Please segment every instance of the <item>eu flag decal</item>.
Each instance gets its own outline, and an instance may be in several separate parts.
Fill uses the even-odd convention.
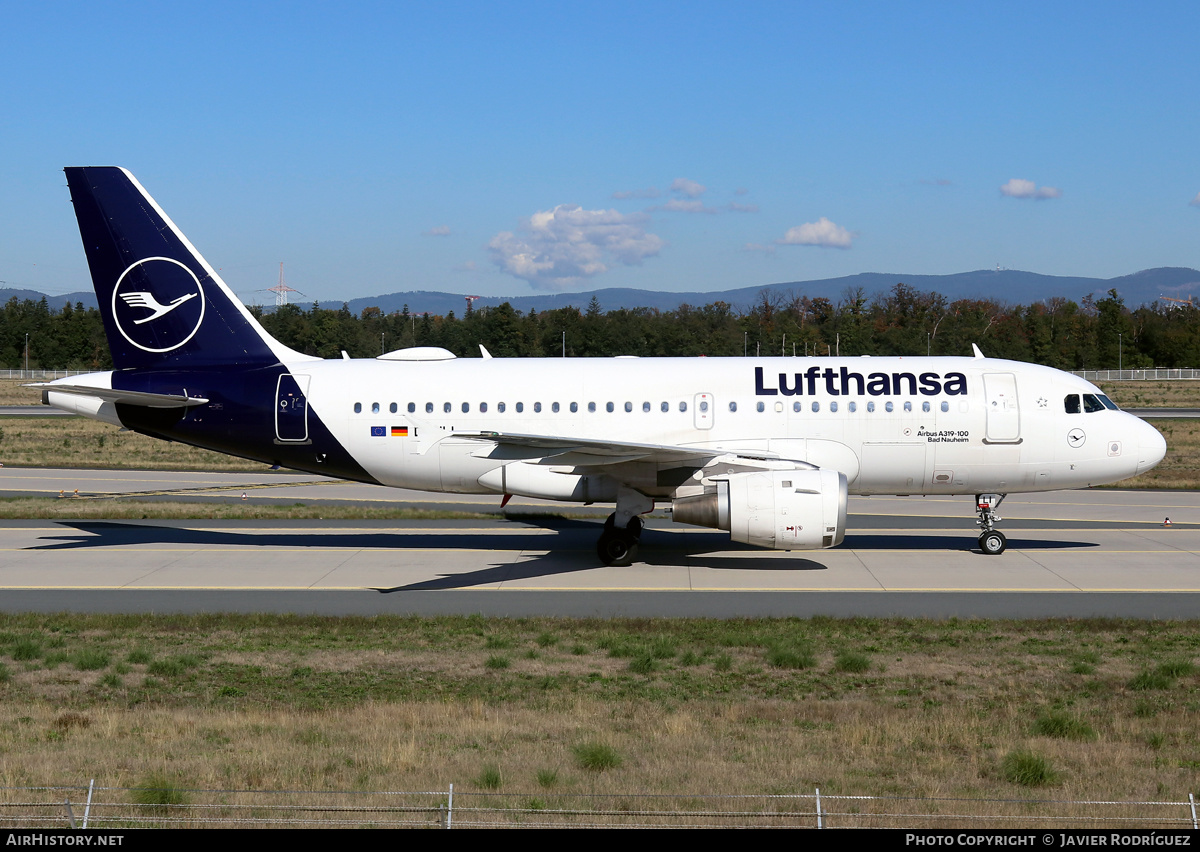
[[[382,426],[371,426],[371,437],[382,437],[386,436],[386,427]]]

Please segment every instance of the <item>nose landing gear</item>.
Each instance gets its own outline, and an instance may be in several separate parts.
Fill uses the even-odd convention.
[[[981,532],[978,538],[978,542],[981,552],[990,555],[999,555],[1006,549],[1006,537],[1000,532],[994,529],[994,525],[1002,519],[995,511],[1006,495],[1000,494],[977,494],[976,499],[976,510],[979,515],[976,524],[981,527]]]

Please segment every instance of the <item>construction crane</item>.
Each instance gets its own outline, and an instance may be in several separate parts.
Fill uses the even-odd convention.
[[[1189,307],[1197,307],[1196,303],[1193,301],[1193,297],[1189,295],[1186,300],[1168,297],[1164,295],[1160,295],[1160,299],[1166,302],[1176,303],[1168,307],[1186,306]]]
[[[473,303],[481,297],[477,295],[468,295],[464,297],[467,303],[467,311],[470,312],[473,306]]]

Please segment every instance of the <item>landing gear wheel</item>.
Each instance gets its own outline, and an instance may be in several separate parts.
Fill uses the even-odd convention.
[[[597,544],[597,553],[602,562],[609,566],[628,566],[636,557],[640,535],[644,527],[644,521],[638,516],[631,518],[624,530],[617,528],[615,521],[616,517],[615,512],[606,519],[602,534]]]
[[[1006,539],[1004,535],[998,531],[992,530],[981,534],[978,540],[979,546],[983,553],[990,555],[998,555],[1004,552],[1006,545]]]
[[[620,531],[606,526],[605,530],[600,537],[597,544],[597,553],[601,561],[608,566],[622,567],[630,565],[636,556],[638,547],[638,540],[624,531]]]

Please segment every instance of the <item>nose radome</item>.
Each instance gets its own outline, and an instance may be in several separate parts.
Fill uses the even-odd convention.
[[[1165,456],[1167,447],[1164,436],[1154,427],[1145,421],[1140,421],[1138,425],[1138,454],[1137,473],[1141,473],[1155,467]]]

